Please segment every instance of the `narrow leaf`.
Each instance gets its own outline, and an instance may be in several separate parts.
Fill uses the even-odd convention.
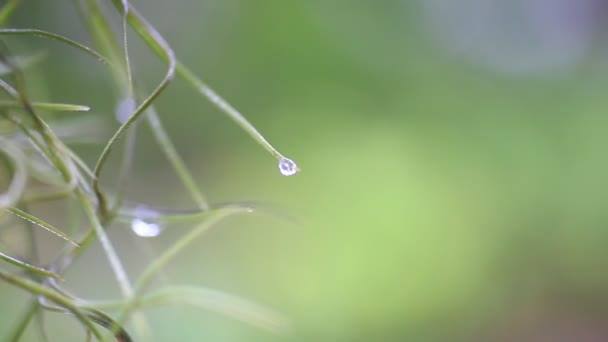
[[[43,285],[24,278],[0,271],[0,279],[8,283],[16,286],[28,292],[37,296],[42,296],[57,304],[72,314],[90,331],[100,340],[102,339],[101,333],[96,329],[93,319],[85,314],[71,299]]]
[[[140,300],[143,306],[159,304],[182,304],[200,308],[216,312],[263,329],[278,333],[284,333],[288,328],[288,323],[287,319],[277,312],[252,301],[220,291],[199,287],[175,286],[177,287],[167,287],[156,291],[146,296]]]
[[[89,111],[90,107],[82,105],[68,104],[59,103],[37,102],[32,102],[31,105],[35,109],[50,111],[78,112]],[[0,100],[0,108],[18,109],[23,107],[22,103],[18,101],[12,100]]]
[[[71,243],[76,246],[80,246],[77,242],[73,240],[60,230],[47,223],[40,219],[36,218],[36,217],[17,208],[12,207],[5,210],[38,226],[43,228],[57,236]]]
[[[94,57],[99,61],[105,64],[109,64],[108,60],[103,56],[99,53],[92,49],[88,47],[63,36],[53,33],[42,30],[34,29],[0,29],[0,35],[32,35],[39,36],[59,41],[76,48],[81,50]]]
[[[47,270],[30,264],[12,257],[1,252],[0,253],[0,259],[1,259],[9,263],[28,271],[47,277],[52,277],[58,279],[62,279],[59,275]]]

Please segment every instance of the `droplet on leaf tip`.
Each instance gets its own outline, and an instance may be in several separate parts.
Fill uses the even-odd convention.
[[[280,173],[285,176],[291,176],[296,174],[299,170],[298,166],[297,165],[293,160],[287,158],[283,158],[279,161],[278,165]]]

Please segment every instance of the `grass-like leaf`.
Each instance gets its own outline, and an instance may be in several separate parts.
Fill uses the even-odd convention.
[[[249,213],[258,212],[258,208],[251,203],[229,202],[228,203],[216,204],[207,209],[178,210],[148,206],[143,204],[135,203],[129,203],[118,213],[117,220],[124,222],[130,222],[134,219],[140,219],[162,225],[185,223],[193,223],[197,224],[202,222],[215,211],[228,210],[232,210],[237,209],[244,213]]]
[[[137,296],[148,287],[156,274],[161,270],[181,252],[200,237],[203,233],[223,219],[230,216],[241,213],[249,213],[251,210],[239,206],[235,207],[224,207],[214,210],[207,211],[207,217],[197,226],[179,239],[159,256],[147,267],[139,278],[135,285],[135,295],[127,301],[117,321],[121,325],[136,308],[137,302]]]
[[[0,89],[4,90],[11,97],[21,102],[25,110],[33,120],[37,131],[41,136],[44,141],[46,148],[36,139],[32,140],[53,164],[63,176],[67,183],[75,185],[76,180],[72,172],[75,168],[71,160],[65,156],[65,152],[66,148],[53,132],[45,121],[36,113],[29,100],[26,93],[24,77],[20,70],[13,66],[14,70],[13,74],[16,84],[16,89],[0,78]],[[26,135],[33,137],[28,132],[28,128],[23,125],[18,121],[13,121],[20,126]],[[6,56],[0,55],[5,64],[10,63]]]
[[[208,201],[198,187],[191,173],[175,148],[171,140],[166,132],[154,107],[152,105],[147,112],[147,120],[154,136],[168,160],[182,182],[184,186],[188,191],[195,202],[201,210],[205,210],[209,208]]]
[[[36,225],[67,241],[76,246],[80,244],[73,240],[60,230],[54,227],[48,223],[38,218],[15,207],[5,209],[9,212]]]
[[[49,288],[27,279],[0,271],[0,278],[6,282],[14,285],[37,296],[42,296],[52,301],[72,314],[87,328],[87,330],[93,333],[95,337],[101,340],[102,336],[95,326],[93,322],[72,300]]]
[[[90,107],[82,105],[68,104],[59,103],[37,102],[32,102],[31,104],[34,109],[49,111],[68,112],[85,112],[90,110]],[[23,108],[23,104],[18,101],[12,100],[0,100],[0,109],[19,109]]]
[[[5,29],[0,29],[0,35],[31,35],[43,37],[52,39],[64,43],[68,45],[76,48],[94,57],[99,61],[105,64],[109,64],[109,61],[103,56],[99,53],[92,49],[84,45],[74,41],[70,39],[60,35],[46,31],[37,29],[18,29],[9,28]]]
[[[30,264],[0,252],[0,259],[1,259],[11,264],[23,269],[42,276],[47,277],[51,277],[61,279],[59,275],[40,267],[36,266]]]
[[[100,0],[84,0],[78,2],[84,18],[101,53],[60,35],[36,29],[0,29],[0,35],[35,35],[55,40],[81,50],[110,66],[119,98],[133,101],[134,105],[127,118],[106,143],[92,171],[66,144],[64,137],[52,129],[36,111],[87,111],[87,106],[54,103],[34,102],[29,99],[22,69],[31,64],[33,59],[11,57],[4,45],[0,44],[0,71],[11,78],[7,80],[0,79],[0,90],[4,90],[12,99],[0,101],[0,112],[14,124],[8,128],[18,128],[23,132],[11,131],[8,139],[0,138],[0,150],[13,174],[6,192],[0,195],[0,207],[61,237],[75,246],[68,248],[49,268],[52,272],[1,254],[0,258],[48,279],[41,285],[24,278],[0,272],[0,279],[20,287],[45,300],[36,303],[16,325],[16,333],[10,336],[20,336],[40,308],[53,311],[68,312],[77,317],[86,328],[89,337],[105,340],[93,324],[98,324],[112,331],[111,337],[123,342],[132,340],[121,325],[129,318],[133,318],[135,331],[141,331],[136,310],[141,307],[170,303],[182,303],[222,313],[257,326],[274,331],[282,331],[286,326],[284,319],[274,312],[244,299],[207,289],[192,287],[167,287],[145,295],[145,290],[162,269],[210,228],[223,219],[233,214],[253,212],[251,205],[234,203],[226,205],[209,206],[184,162],[178,154],[152,105],[170,83],[177,73],[247,132],[260,144],[279,160],[286,159],[236,110],[178,61],[168,43],[130,4],[128,0],[112,0],[122,19],[122,44],[118,43],[111,27],[100,7]],[[115,219],[125,219],[123,200],[135,145],[135,130],[128,130],[146,112],[153,133],[161,149],[198,206],[197,210],[186,212],[163,212],[156,218],[164,223],[193,222],[197,225],[154,259],[133,286],[106,231]],[[99,241],[108,259],[125,300],[121,304],[116,321],[62,290],[54,279],[62,275],[95,241]],[[63,196],[72,196],[68,201],[79,204],[91,223],[79,244],[51,225],[14,206]],[[164,76],[151,93],[147,94],[135,80],[131,69],[127,36],[127,24],[136,32],[144,43],[168,65]],[[107,160],[119,140],[125,134],[129,134],[119,173],[119,192],[109,195],[101,190],[100,179]],[[0,9],[0,27],[14,9],[19,0],[12,0]],[[43,185],[25,189],[25,175],[30,175]],[[13,110],[23,110],[28,117],[13,114]],[[106,198],[113,198],[112,207],[106,203]],[[38,265],[34,256],[27,259]]]
[[[164,77],[161,81],[148,97],[143,100],[126,122],[123,123],[108,142],[99,157],[94,170],[96,177],[94,184],[94,188],[98,196],[100,203],[100,209],[103,213],[107,211],[100,188],[99,181],[99,177],[107,159],[114,145],[125,131],[137,120],[152,103],[166,88],[170,83],[174,76],[176,62],[174,54],[168,43],[164,39],[155,29],[155,28],[142,19],[137,22],[137,28],[147,33],[144,40],[149,44],[153,44],[161,48],[163,57],[168,60],[168,67]],[[118,10],[124,11],[125,10],[122,6],[122,2],[116,2]],[[129,12],[125,15],[130,15],[132,8],[129,8]],[[148,38],[151,42],[146,41]]]
[[[185,305],[216,312],[254,326],[279,334],[287,332],[289,328],[288,320],[284,316],[277,312],[264,306],[247,299],[216,290],[202,287],[182,286],[169,286],[153,291],[148,294],[143,296],[138,300],[137,309],[145,309],[157,306],[168,305]],[[116,310],[121,308],[123,302],[101,302],[99,303],[90,303],[90,305],[106,310]]]
[[[165,46],[156,40],[156,31],[149,30],[149,25],[138,11],[131,6],[127,15],[127,20],[136,33],[137,32],[145,43],[161,58],[171,66],[174,65],[176,73],[219,109],[229,117],[258,143],[274,156],[278,160],[288,159],[276,149],[245,117],[192,72],[184,65],[168,54]],[[123,6],[121,0],[112,0],[115,6],[119,9]]]
[[[40,305],[36,296],[30,302],[25,313],[21,317],[13,327],[13,329],[5,337],[4,335],[6,341],[20,341],[28,326],[35,316],[40,313]]]

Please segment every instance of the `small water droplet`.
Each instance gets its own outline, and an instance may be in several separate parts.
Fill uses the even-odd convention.
[[[161,234],[161,227],[156,224],[146,222],[138,218],[132,220],[131,224],[131,228],[133,232],[137,235],[141,237],[155,237]]]
[[[137,108],[137,104],[134,100],[130,98],[126,98],[120,102],[117,106],[115,114],[118,121],[123,124],[131,117]]]
[[[291,176],[295,174],[299,171],[299,169],[297,165],[293,160],[287,158],[283,158],[279,161],[278,165],[280,173],[285,176]]]

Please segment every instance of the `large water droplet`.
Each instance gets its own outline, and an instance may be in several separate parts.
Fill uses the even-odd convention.
[[[144,237],[155,237],[159,235],[162,231],[162,227],[158,224],[153,222],[158,222],[159,213],[153,209],[142,206],[138,206],[134,208],[132,215],[134,217],[131,221],[131,228],[134,233],[139,236]]]
[[[280,173],[285,176],[291,176],[295,174],[299,171],[299,169],[297,165],[293,160],[287,158],[283,158],[279,161],[278,165]]]
[[[144,237],[155,237],[160,235],[162,229],[159,225],[143,221],[142,219],[137,218],[132,220],[131,224],[131,228],[134,233],[139,236]]]
[[[137,108],[137,104],[136,103],[133,99],[129,98],[126,98],[120,102],[117,106],[115,116],[116,114],[116,119],[122,124],[124,124],[133,114]]]

